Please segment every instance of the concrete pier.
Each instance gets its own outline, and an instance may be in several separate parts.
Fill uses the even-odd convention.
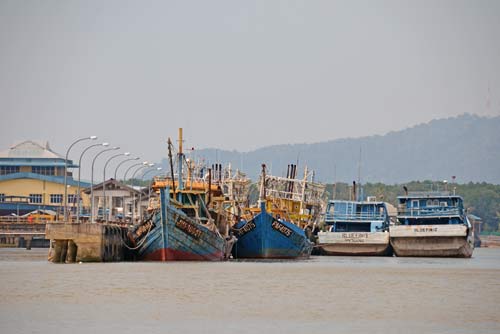
[[[15,247],[25,247],[28,251],[33,247],[47,247],[45,244],[45,224],[28,224],[6,223],[0,223],[0,246]]]
[[[49,223],[46,227],[46,238],[51,240],[52,247],[49,250],[49,261],[56,263],[95,262],[104,262],[121,261],[125,260],[126,250],[123,245],[123,241],[126,237],[127,229],[116,225],[96,224],[87,223],[82,224]]]

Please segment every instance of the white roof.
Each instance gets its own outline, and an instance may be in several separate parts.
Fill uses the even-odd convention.
[[[57,213],[56,212],[52,210],[47,210],[39,209],[30,212],[22,216],[25,217],[26,217],[32,214],[45,214],[49,215],[56,216]]]
[[[7,150],[0,152],[0,158],[58,158],[65,159],[55,152],[50,149],[48,141],[43,145],[31,140],[27,140],[11,147]]]

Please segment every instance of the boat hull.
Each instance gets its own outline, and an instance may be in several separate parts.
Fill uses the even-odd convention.
[[[454,257],[471,258],[474,248],[473,241],[473,237],[466,225],[415,225],[413,226],[397,226],[391,227],[390,233],[391,235],[390,240],[396,256],[403,257]]]
[[[196,223],[180,210],[168,204],[164,204],[159,212],[154,215],[147,225],[143,225],[140,229],[136,229],[136,233],[133,239],[136,244],[136,258],[139,260],[150,261],[220,261],[224,259],[224,250],[225,242],[221,235],[215,230]]]
[[[350,256],[391,256],[393,254],[388,232],[320,232],[318,235],[319,244],[316,246],[320,255],[326,255],[333,256],[337,255]]]
[[[263,210],[251,220],[237,223],[232,230],[238,240],[234,246],[232,253],[234,258],[243,259],[247,258],[264,259],[289,259],[308,258],[311,253],[313,245],[307,238],[303,230],[291,223],[284,221],[279,221],[274,218],[267,212]]]

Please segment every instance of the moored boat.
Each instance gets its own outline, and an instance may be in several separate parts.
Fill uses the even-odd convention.
[[[472,257],[474,245],[473,230],[464,210],[462,197],[445,192],[415,192],[398,197],[398,207],[397,224],[390,227],[390,236],[391,244],[397,256],[432,257]]]
[[[206,188],[210,194],[212,190],[209,184],[208,188],[203,184],[191,184],[189,188],[184,187],[185,181],[183,177],[183,166],[185,159],[182,149],[182,128],[179,132],[178,170],[177,177],[175,181],[173,170],[173,162],[171,152],[171,142],[169,138],[169,156],[171,167],[171,177],[158,180],[152,187],[160,192],[160,202],[141,223],[133,228],[129,233],[129,239],[132,244],[129,248],[133,249],[136,259],[141,260],[164,261],[185,260],[216,261],[224,260],[225,255],[225,240],[218,230],[205,203]]]
[[[160,189],[160,199],[161,197],[160,209],[154,212],[141,224],[137,226],[129,233],[129,237],[133,243],[134,254],[137,260],[156,261],[175,261],[181,260],[210,261],[221,261],[224,257],[224,240],[214,225],[201,224],[171,203],[171,200],[168,195],[169,188],[165,189]]]
[[[291,204],[285,201],[280,201],[276,198],[270,197],[266,198],[266,184],[270,184],[265,172],[265,165],[262,165],[262,173],[260,185],[260,192],[258,206],[258,211],[253,210],[253,217],[241,220],[232,227],[232,231],[238,240],[233,248],[233,257],[238,258],[292,259],[303,258],[308,258],[311,253],[313,245],[300,225],[295,224],[288,220],[289,212],[283,207],[274,207],[278,213],[269,210],[269,207],[273,207],[276,203]],[[282,192],[283,199],[293,200],[292,191],[287,192]],[[298,200],[296,204],[298,209],[300,205]]]
[[[325,215],[325,223],[327,230],[318,233],[318,253],[322,255],[345,255],[380,256],[384,255],[389,256],[393,255],[389,237],[389,229],[390,221],[385,202],[375,201],[357,201],[331,200],[328,203]]]

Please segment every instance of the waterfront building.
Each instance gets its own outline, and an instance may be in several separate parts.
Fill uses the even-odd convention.
[[[59,214],[63,213],[64,182],[65,164],[65,158],[50,149],[48,142],[44,146],[32,140],[28,140],[15,145],[4,151],[0,152],[0,216],[19,216],[38,209],[45,209],[52,210]],[[77,195],[77,180],[73,180],[72,173],[68,171],[67,178],[68,210],[75,213],[77,205],[76,201]],[[72,161],[67,160],[68,168],[78,168]],[[86,182],[81,182],[80,186],[82,190],[91,184]],[[84,205],[89,202],[84,194],[81,199]]]
[[[131,186],[112,178],[83,190],[84,194],[89,198],[89,204],[91,200],[91,190],[94,194],[94,202],[93,206],[94,210],[94,219],[98,221],[106,220],[106,215],[109,221],[132,220],[137,220],[146,210],[149,204],[149,195],[156,196],[156,193],[148,191],[148,188],[138,187]]]

